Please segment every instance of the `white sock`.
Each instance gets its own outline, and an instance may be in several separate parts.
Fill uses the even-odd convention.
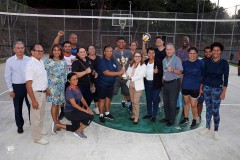
[[[100,114],[99,117],[103,117],[103,114]]]
[[[105,115],[108,115],[109,113],[110,112],[105,112]]]

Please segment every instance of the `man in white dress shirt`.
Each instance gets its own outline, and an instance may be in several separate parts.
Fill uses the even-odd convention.
[[[17,132],[20,134],[24,132],[23,128],[24,122],[24,120],[22,114],[22,109],[24,98],[25,98],[26,103],[28,110],[28,114],[30,111],[30,105],[28,100],[27,97],[26,82],[24,74],[25,67],[28,62],[29,62],[30,58],[30,57],[24,55],[25,51],[24,43],[20,41],[18,41],[13,44],[13,51],[15,55],[6,60],[5,76],[5,80],[8,88],[9,94],[9,96],[13,98],[13,102],[15,111],[15,121],[18,128]]]
[[[46,131],[43,131],[43,119],[45,110],[46,102],[46,96],[50,94],[50,90],[48,88],[47,72],[46,72],[43,61],[40,59],[44,56],[43,55],[44,52],[42,47],[40,44],[36,44],[32,46],[30,50],[32,55],[31,59],[27,64],[25,70],[25,74],[27,91],[30,102],[32,107],[31,107],[30,111],[31,127],[32,137],[35,143],[44,144],[42,145],[48,144],[48,141],[42,137],[45,134],[47,134]]]

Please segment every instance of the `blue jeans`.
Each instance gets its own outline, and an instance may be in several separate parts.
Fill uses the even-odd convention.
[[[220,96],[222,92],[222,88],[217,88],[206,86],[204,86],[203,89],[203,93],[206,106],[206,128],[210,129],[211,119],[213,115],[214,123],[214,131],[218,131],[219,124],[220,120],[219,110],[221,101]]]
[[[153,81],[148,81],[146,80],[144,81],[145,85],[145,90],[147,105],[147,114],[153,116],[151,117],[156,118],[157,112],[158,112],[158,108],[160,101],[160,88],[154,88],[153,83]]]

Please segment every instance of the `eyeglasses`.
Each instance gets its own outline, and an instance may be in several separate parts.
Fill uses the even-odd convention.
[[[34,50],[32,51],[37,51],[39,53],[43,53],[45,51],[41,50]]]

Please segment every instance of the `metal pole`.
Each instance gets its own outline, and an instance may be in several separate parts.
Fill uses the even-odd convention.
[[[9,50],[9,54],[10,52],[12,57],[13,52],[12,54],[11,43],[12,45],[11,38],[11,33],[10,20],[10,15],[8,15],[8,38]],[[6,5],[7,9],[7,12],[10,12],[8,10],[9,4],[9,0],[7,0],[7,7]]]
[[[196,23],[196,27],[195,40],[195,48],[196,46],[197,41],[198,27],[198,21]],[[197,0],[198,5],[197,6],[197,18],[198,20],[199,13],[199,2],[200,4],[199,0]]]
[[[175,20],[174,33],[174,37],[173,42],[175,46],[176,42],[175,44],[176,41],[176,24],[177,26],[176,22],[177,16],[177,11],[175,14]]]
[[[92,41],[91,45],[93,45],[93,33],[94,35],[93,30],[93,17],[92,19],[92,39],[91,43]],[[93,15],[93,9],[92,11],[92,17]],[[95,47],[96,47],[96,46],[95,45]]]
[[[202,30],[202,20],[201,22],[200,28],[199,39],[199,43],[198,48],[199,50],[201,46],[201,42]],[[201,19],[205,18],[204,17],[205,1],[206,0],[203,0],[203,4],[202,15]]]
[[[231,57],[232,51],[233,37],[234,35],[235,27],[235,23],[237,22],[233,22],[232,31],[231,40],[230,47],[229,60],[229,62]],[[238,5],[235,6],[235,10],[234,21],[236,19],[237,9]]]
[[[215,21],[214,26],[213,40],[212,42],[216,41],[215,40],[215,36],[216,28],[216,21]],[[217,10],[215,16],[215,20],[216,20],[218,15],[219,7],[219,0],[218,1],[217,6]]]
[[[65,34],[66,29],[65,26],[66,28],[65,18],[64,16],[64,25],[63,23],[64,27],[63,25],[64,37],[64,42],[66,38],[66,32]],[[65,9],[63,9],[63,13],[65,16],[66,12],[65,14]]]
[[[38,16],[37,19],[37,24],[36,22],[37,28],[37,42],[39,42],[39,31],[38,20]],[[38,14],[38,10],[36,10],[36,14]]]
[[[25,47],[29,46],[28,45],[27,31],[27,17],[23,18],[25,19]],[[25,13],[27,13],[26,9],[26,5],[25,7],[24,5]]]
[[[130,37],[131,28],[129,24],[129,43],[131,43],[131,35]],[[131,6],[132,2],[130,0],[129,3],[130,7],[129,5],[130,8],[129,9],[129,13],[131,16]],[[130,21],[130,20],[129,19],[129,21]]]

